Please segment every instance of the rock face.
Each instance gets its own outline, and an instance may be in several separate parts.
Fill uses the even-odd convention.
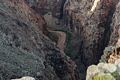
[[[85,61],[81,61],[87,66],[88,66],[93,63],[98,63],[100,57],[103,53],[104,48],[109,44],[111,45],[116,42],[118,35],[118,27],[115,25],[119,24],[119,17],[114,17],[119,15],[120,14],[116,12],[120,11],[115,8],[120,6],[116,6],[118,4],[119,0],[116,0],[115,2],[111,0],[98,0],[97,5],[93,4],[97,2],[93,0],[50,0],[52,1],[46,0],[41,1],[39,0],[27,0],[27,1],[32,8],[35,9],[36,12],[43,15],[45,18],[45,19],[49,26],[51,26],[57,29],[59,28],[60,29],[65,30],[70,32],[74,35],[73,40],[72,38],[73,43],[71,46],[73,49],[76,44],[77,46],[76,48],[80,51],[76,50],[77,55],[81,56],[84,60]],[[61,23],[59,27],[56,23]],[[92,9],[94,8],[94,13]],[[49,20],[53,19],[52,20],[52,21]],[[117,38],[116,39],[116,40],[113,39]],[[73,52],[70,53],[73,54]],[[91,60],[88,59],[91,58]],[[94,58],[95,60],[95,61],[93,60]],[[45,13],[40,13],[43,12]],[[95,8],[93,7],[95,6]],[[76,40],[77,38],[77,42]],[[92,10],[92,13],[91,11]],[[61,15],[63,16],[60,16]],[[60,18],[61,17],[63,18]],[[52,24],[49,24],[50,23]],[[114,37],[116,38],[113,38]]]
[[[116,10],[115,11],[112,19],[111,30],[111,35],[110,39],[109,44],[111,47],[106,47],[104,54],[102,57],[102,58],[106,56],[107,55],[108,57],[108,54],[110,58],[111,56],[110,61],[112,60],[113,63],[114,61],[114,60],[119,58],[119,54],[120,50],[119,52],[120,42],[120,37],[119,39],[120,34],[119,29],[120,29],[119,24],[119,20],[118,22],[119,18],[118,16],[120,15],[119,11],[120,3],[120,2],[117,2],[116,6]],[[105,60],[104,58],[103,60]],[[113,58],[114,58],[114,59],[113,60]]]
[[[50,28],[51,27],[56,28],[60,28],[61,27],[60,23],[61,24],[60,20],[63,18],[63,14],[64,4],[66,1],[67,0],[26,0],[27,2],[30,6],[32,8],[39,14],[43,15],[46,21]]]
[[[112,11],[114,8],[112,0],[101,0],[96,7],[96,10],[92,13],[90,13],[90,11],[94,3],[94,0],[88,0],[84,1],[82,0],[80,3],[76,1],[73,1],[77,3],[68,2],[72,4],[71,5],[67,5],[66,3],[66,8],[65,8],[67,13],[72,17],[72,24],[70,23],[68,24],[71,24],[71,28],[69,29],[71,29],[75,32],[79,33],[80,34],[79,38],[80,36],[81,43],[79,43],[81,46],[79,53],[81,53],[78,55],[81,55],[83,60],[83,62],[86,66],[90,66],[89,65],[94,63],[98,63],[98,59],[99,60],[102,53],[103,53],[104,47],[108,44],[110,31],[109,28],[110,30],[110,24],[112,17],[113,11]],[[76,21],[79,24],[77,25],[76,26]],[[78,10],[79,8],[79,12]],[[67,8],[69,9],[66,9]],[[76,31],[77,30],[79,31]]]
[[[117,2],[117,4],[116,4],[116,8],[112,19],[112,24],[111,24],[111,36],[110,36],[109,44],[110,46],[106,47],[105,51],[104,51],[104,55],[101,57],[104,58],[105,56],[111,55],[111,57],[114,56],[114,59],[116,58],[117,59],[119,56],[120,39],[119,40],[120,32],[119,32],[120,27],[119,27],[119,21],[118,20],[119,20],[119,15],[120,15],[120,13],[119,13],[120,2]],[[105,60],[105,59],[102,59],[102,60]],[[113,61],[114,62],[114,60]],[[112,59],[112,58],[111,58]]]
[[[118,40],[120,36],[120,24],[119,26],[120,22],[119,19],[120,21],[120,16],[119,18],[120,14],[120,0],[118,3],[117,1],[116,9],[114,13],[111,26],[112,26],[111,29],[111,33],[112,31],[111,36],[109,43],[111,45],[115,45]]]
[[[52,1],[48,0],[41,0],[43,1],[39,0],[27,0],[28,4],[29,2],[30,7],[34,9],[36,11],[38,12],[36,13],[39,13],[43,15],[44,15],[49,12],[53,13],[52,14],[52,16],[59,18],[63,17],[62,16],[62,12],[61,12],[64,6],[64,2],[65,4],[66,0],[50,0]]]
[[[97,65],[92,65],[88,67],[87,72],[86,80],[119,80],[120,78],[120,72],[119,71],[120,67],[119,69],[120,60],[119,59],[115,61],[116,62],[112,64],[110,63],[100,63]]]
[[[102,57],[101,61],[105,63],[103,63],[102,62],[101,68],[104,68],[102,67],[106,68],[105,70],[108,70],[106,71],[111,70],[109,71],[111,74],[115,79],[115,80],[119,80],[120,78],[119,65],[120,59],[119,54],[120,56],[120,47],[119,49],[120,45],[119,43],[120,43],[119,35],[120,37],[119,28],[120,30],[119,24],[119,20],[118,22],[119,18],[118,16],[120,15],[119,10],[120,6],[120,2],[117,2],[115,11],[112,19],[111,30],[111,34],[110,38],[109,45],[113,45],[105,48],[107,49],[104,50],[104,55],[102,55]],[[110,64],[113,63],[111,64],[115,66],[113,68],[111,65],[110,69],[111,68],[110,70],[109,67],[106,66],[107,67],[104,67],[104,65],[102,64],[108,64],[106,65]],[[95,77],[94,78],[93,80],[95,79],[95,80],[99,80],[100,78],[100,77],[96,75],[96,79]],[[100,79],[104,80],[103,77]],[[98,65],[101,64],[100,62]],[[116,65],[116,70],[115,68]],[[107,80],[106,78],[105,80]],[[109,78],[108,80],[110,80]]]
[[[24,76],[29,76],[33,77],[37,80],[78,80],[80,79],[78,73],[76,64],[68,57],[65,55],[61,55],[61,54],[55,43],[42,33],[46,33],[48,32],[46,28],[46,23],[43,18],[32,9],[30,8],[26,2],[26,0],[0,0],[0,46],[0,63],[1,61],[0,68],[0,80],[7,80],[20,78]]]
[[[100,58],[103,53],[103,49],[104,50],[106,46],[111,45],[115,45],[118,39],[119,35],[118,36],[119,24],[119,0],[114,0],[116,1],[110,0],[98,0],[97,4],[94,10],[92,10],[93,6],[94,6],[95,0],[50,0],[52,1],[46,0],[41,1],[39,0],[37,2],[37,0],[32,3],[30,2],[33,0],[27,0],[27,1],[36,12],[43,15],[49,27],[51,27],[58,30],[61,30],[69,32],[72,36],[66,34],[66,46],[65,51],[72,59],[76,61],[77,64],[81,69],[82,65],[86,67],[92,64],[94,64],[98,63]]]
[[[92,64],[97,64],[102,56],[102,61],[107,61],[106,56],[111,54],[112,48],[120,47],[120,19],[120,1],[118,0],[80,0],[0,0],[0,38],[0,80],[8,80],[13,79],[20,78],[24,76],[29,76],[33,77],[37,80],[80,80],[79,72],[85,77],[84,72],[87,67]],[[97,78],[101,77],[101,74],[96,76]],[[78,71],[77,67],[79,67],[79,71]],[[102,54],[104,50],[104,55]],[[84,80],[86,78],[81,78]],[[104,76],[102,73],[102,77]]]

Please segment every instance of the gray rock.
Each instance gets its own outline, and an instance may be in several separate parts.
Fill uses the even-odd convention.
[[[33,77],[37,80],[71,80],[69,79],[73,78],[73,80],[79,80],[79,77],[77,72],[77,68],[74,62],[70,59],[68,59],[66,55],[62,56],[59,50],[56,46],[55,43],[46,36],[43,34],[45,26],[46,27],[47,27],[43,18],[32,10],[25,1],[27,0],[0,0],[0,80],[7,80],[20,78],[24,76],[29,76]]]

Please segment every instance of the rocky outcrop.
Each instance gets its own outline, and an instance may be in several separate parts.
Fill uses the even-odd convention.
[[[119,80],[120,78],[120,71],[119,73],[120,69],[119,71],[120,67],[119,69],[120,57],[119,58],[120,54],[120,48],[118,47],[114,47],[110,46],[112,47],[107,47],[104,52],[104,55],[102,55],[100,62],[98,65],[92,65],[88,67],[87,72],[86,80]]]
[[[112,62],[115,62],[113,61],[119,57],[119,51],[120,43],[119,34],[120,36],[119,31],[119,27],[120,29],[119,24],[119,20],[118,22],[119,18],[118,15],[120,15],[119,12],[119,8],[120,4],[118,3],[120,3],[119,1],[116,5],[116,9],[112,20],[111,29],[111,35],[110,39],[109,44],[111,47],[108,46],[108,48],[107,46],[104,52],[104,55],[102,57],[103,59],[101,60],[105,60],[106,58],[107,57],[108,58],[108,56],[112,58],[109,59],[111,61],[112,59]],[[106,57],[105,58],[105,56],[106,56]],[[113,60],[113,58],[114,58],[114,59]],[[107,61],[105,61],[105,62],[106,62]]]
[[[71,25],[71,28],[69,29],[75,30],[76,33],[76,30],[79,30],[77,31],[80,35],[79,38],[80,36],[81,43],[79,43],[81,46],[80,51],[78,55],[81,55],[82,57],[83,63],[87,66],[94,63],[98,63],[99,60],[101,55],[102,55],[104,48],[108,43],[109,39],[110,29],[110,24],[112,17],[113,11],[111,10],[115,8],[114,7],[113,4],[115,3],[111,1],[113,0],[101,0],[99,4],[97,6],[95,11],[90,15],[89,16],[89,12],[93,5],[94,1],[95,0],[88,0],[84,1],[82,0],[80,3],[76,1],[70,2],[68,3],[70,4],[66,4],[66,9],[65,7],[66,13],[71,17],[70,21],[72,22],[67,23]],[[76,26],[76,21],[79,24],[77,25]]]
[[[65,54],[64,51],[66,39],[66,34],[65,33],[60,31],[56,31],[48,30],[49,31],[48,34],[46,34],[49,38],[55,42],[56,42],[56,46],[59,48],[60,52],[60,54],[61,52],[63,56]]]
[[[53,29],[58,31],[60,30],[65,31],[70,33],[70,35],[66,34],[66,44],[65,41],[65,36],[61,35],[56,35],[57,33],[56,32],[52,34],[53,35],[55,34],[56,37],[52,37],[51,40],[55,40],[56,43],[61,43],[62,41],[62,45],[58,46],[61,51],[65,50],[65,51],[77,64],[77,66],[81,68],[83,66],[87,67],[88,66],[92,64],[97,64],[102,55],[104,50],[106,46],[110,45],[109,49],[111,50],[111,45],[115,45],[116,41],[117,42],[119,35],[118,36],[119,22],[119,0],[114,0],[116,1],[110,0],[67,0],[50,0],[52,1],[46,0],[40,1],[38,0],[31,2],[31,0],[27,0],[27,1],[31,7],[32,8],[38,13],[43,15],[45,19],[48,26]],[[63,44],[65,43],[66,45],[65,49],[63,49]],[[84,72],[80,70],[82,69],[79,70],[82,72]],[[48,35],[50,33],[49,31]]]
[[[48,1],[50,0],[45,0],[41,1],[37,0],[31,1],[33,0],[27,0],[27,1],[31,7],[32,8],[38,13],[43,15],[44,16],[46,21],[47,21],[48,26],[53,27],[58,29],[62,29],[75,33],[75,36],[79,37],[79,39],[77,42],[75,37],[73,40],[73,41],[75,40],[76,42],[76,44],[74,44],[75,42],[70,46],[74,47],[75,46],[71,46],[74,45],[79,44],[77,48],[77,49],[81,49],[75,53],[79,53],[78,55],[81,55],[84,60],[83,63],[88,65],[93,63],[97,63],[100,58],[99,55],[100,57],[103,53],[104,48],[108,45],[108,43],[112,44],[112,43],[115,38],[112,37],[113,36],[118,36],[116,32],[117,32],[118,27],[112,27],[115,25],[113,20],[113,22],[112,26],[110,25],[112,22],[112,18],[113,16],[114,18],[113,13],[115,12],[115,8],[118,2],[118,0],[115,1],[115,2],[111,0],[98,0],[97,5],[93,4],[97,1],[91,0],[84,0],[79,1],[75,0],[54,0]],[[91,62],[93,61],[91,58],[91,61],[87,59],[89,59],[89,57],[94,57],[92,56],[96,56],[96,60],[95,62]],[[94,12],[90,12],[91,10],[95,5]],[[114,15],[118,15],[118,13],[115,13]],[[113,19],[114,20],[117,19],[118,21],[120,21],[116,18]],[[60,26],[57,25],[57,23],[59,24]],[[63,23],[61,24],[58,23]],[[73,54],[72,52],[71,54]],[[63,18],[60,18],[61,17]],[[110,38],[111,37],[111,40]],[[90,55],[87,55],[88,54]]]
[[[64,3],[67,1],[65,0],[50,0],[52,1],[46,0],[41,0],[43,1],[39,0],[26,0],[26,1],[30,6],[33,10],[34,9],[37,13],[42,15],[42,17],[43,15],[49,27],[56,28],[61,28],[62,27],[61,23],[61,19],[63,19],[63,15]]]
[[[0,18],[1,22],[0,31],[0,55],[1,53],[0,60],[1,61],[0,68],[0,76],[1,80],[3,79],[7,80],[11,79],[19,78],[23,76],[30,76],[34,77],[39,80],[78,80],[80,79],[77,67],[79,67],[79,71],[85,78],[84,72],[87,67],[92,64],[98,64],[102,54],[103,55],[101,61],[110,62],[114,63],[115,59],[119,59],[118,51],[120,42],[119,36],[120,38],[119,31],[120,27],[119,26],[119,17],[120,1],[118,0],[112,1],[114,0],[95,0],[99,2],[95,2],[94,0],[8,0],[0,0]],[[96,75],[97,77],[101,77],[101,73],[100,75]],[[106,45],[111,47],[107,47],[105,50]],[[115,45],[118,40],[117,46]],[[65,55],[69,55],[69,57]],[[102,77],[104,76],[102,73]],[[103,54],[104,49],[104,56]],[[70,56],[72,59],[71,61]],[[75,65],[74,60],[76,63]]]
[[[117,2],[116,7],[115,13],[114,13],[111,26],[112,26],[111,29],[111,37],[109,43],[109,45],[113,45],[111,46],[115,45],[118,40],[120,36],[120,30],[119,32],[120,28],[120,24],[119,26],[120,22],[119,23],[120,19],[120,16],[119,18],[120,12],[120,2]]]
[[[37,13],[44,15],[48,13],[49,12],[51,12],[53,17],[56,17],[60,19],[61,17],[62,19],[62,13],[63,15],[62,10],[63,12],[64,2],[65,4],[66,0],[50,0],[52,1],[46,0],[41,0],[43,1],[37,0],[27,0],[28,4],[29,2],[30,7],[34,9]]]
[[[102,55],[100,62],[103,62],[101,63],[100,63],[96,66],[92,67],[94,66],[90,66],[87,71],[87,77],[88,77],[92,80],[100,80],[98,79],[107,80],[115,80],[113,79],[118,80],[120,79],[120,71],[119,73],[120,69],[119,71],[120,67],[119,69],[120,55],[120,42],[119,35],[120,37],[119,31],[120,27],[119,26],[119,20],[118,22],[119,18],[118,15],[120,15],[119,12],[120,2],[117,2],[115,12],[112,20],[111,31],[111,35],[109,43],[109,45],[112,45],[107,47],[106,48],[104,51],[104,55]],[[107,72],[111,74],[108,74],[112,76],[111,79],[108,79],[104,77],[106,76],[99,76],[100,72],[98,71],[102,71],[101,70],[105,72],[103,73]],[[92,72],[96,70],[97,71],[93,73],[95,73],[93,76]],[[108,64],[112,66],[110,66],[108,68]],[[100,65],[101,67],[101,68],[99,67]],[[113,76],[114,78],[114,79],[112,78]],[[110,78],[110,76],[108,77]],[[92,73],[89,73],[90,72]]]
[[[37,80],[79,80],[79,74],[77,71],[77,67],[75,63],[68,57],[65,55],[60,55],[60,51],[56,46],[56,44],[45,35],[43,35],[48,33],[48,32],[46,28],[47,27],[46,22],[45,22],[43,17],[42,17],[32,9],[30,8],[26,2],[26,0],[0,0],[0,22],[1,20],[0,27],[0,73],[0,80],[7,80],[20,78],[24,76],[29,76],[33,77]]]
[[[119,72],[120,74],[119,69],[119,63],[117,64],[104,63],[100,63],[97,65],[93,65],[89,67],[88,67],[87,71],[87,75],[86,80],[119,80],[120,79],[120,75]],[[118,62],[118,61],[117,60],[117,62]],[[109,68],[110,68],[110,69],[109,70]]]

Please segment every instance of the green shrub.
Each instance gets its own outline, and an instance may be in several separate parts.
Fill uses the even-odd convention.
[[[113,76],[108,74],[100,73],[98,75],[94,76],[92,80],[115,80]]]
[[[117,80],[120,80],[120,76],[118,72],[114,72],[113,74],[112,72],[112,76]]]

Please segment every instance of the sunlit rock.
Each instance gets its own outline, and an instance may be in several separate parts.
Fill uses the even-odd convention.
[[[92,77],[96,75],[96,74],[100,72],[97,66],[96,65],[92,65],[88,67],[87,72],[86,80],[92,80]]]
[[[94,0],[94,3],[91,9],[91,12],[95,12],[93,11],[95,10],[97,6],[100,1],[101,0]]]
[[[119,74],[120,76],[120,63],[118,63],[117,66],[117,71]]]
[[[117,69],[117,68],[114,64],[108,63],[109,64],[105,64],[103,67],[104,72],[107,72],[112,73],[116,71]]]
[[[116,46],[120,47],[120,38],[119,38],[116,44]],[[120,31],[120,30],[119,29],[119,31]]]
[[[102,62],[106,63],[108,61],[107,57],[112,53],[113,49],[115,49],[115,47],[113,46],[109,46],[104,49],[104,53],[101,57],[100,62]]]
[[[10,79],[13,80],[35,80],[35,78],[27,76],[25,77],[23,77],[19,79]]]
[[[111,73],[116,71],[117,69],[117,68],[114,64],[106,63],[100,63],[99,62],[98,67],[101,72],[110,72]]]
[[[115,61],[115,65],[116,65],[120,64],[120,59],[118,59]]]
[[[101,73],[97,74],[96,76],[94,76],[92,80],[115,80],[115,78],[110,74]]]
[[[105,63],[100,63],[97,65],[100,71],[103,72],[104,72],[103,65],[104,67]]]

